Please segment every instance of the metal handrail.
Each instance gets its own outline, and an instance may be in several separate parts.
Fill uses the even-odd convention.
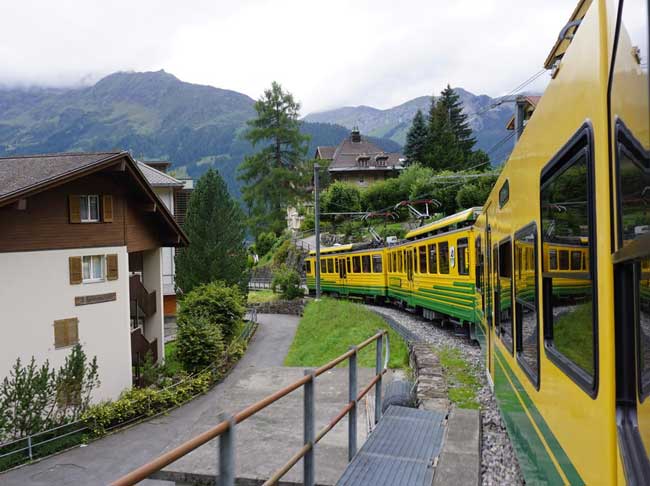
[[[304,485],[313,486],[314,482],[313,454],[315,445],[347,414],[349,422],[355,425],[349,426],[348,451],[349,460],[356,454],[356,413],[357,403],[375,386],[375,423],[379,421],[381,414],[381,399],[382,377],[386,373],[390,355],[389,337],[387,330],[381,330],[347,352],[315,370],[305,370],[304,377],[241,410],[233,416],[225,417],[218,424],[111,483],[112,486],[131,486],[147,478],[161,469],[215,438],[219,436],[219,484],[223,486],[234,486],[234,428],[240,423],[299,388],[304,387],[304,422],[305,438],[304,445],[277,471],[263,484],[268,485],[274,484],[283,476],[302,458],[304,458]],[[315,378],[338,365],[346,359],[350,359],[350,400],[333,420],[316,434],[314,432],[314,386]],[[358,351],[377,341],[375,376],[357,395],[356,391],[356,360]],[[382,350],[384,341],[386,353]]]

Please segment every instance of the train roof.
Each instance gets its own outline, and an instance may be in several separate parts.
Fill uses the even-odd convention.
[[[321,248],[320,253],[322,255],[335,253],[352,251],[369,249],[376,248],[376,245],[371,242],[366,242],[362,243],[355,243],[351,244],[339,245],[329,247]],[[311,250],[309,253],[310,256],[315,256],[316,252],[315,250]]]
[[[425,236],[430,233],[435,232],[450,227],[450,226],[475,221],[482,211],[482,207],[473,207],[443,218],[409,232],[405,236],[407,240]]]

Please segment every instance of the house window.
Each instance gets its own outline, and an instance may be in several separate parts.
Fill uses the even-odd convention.
[[[93,255],[91,256],[83,256],[82,260],[83,282],[86,283],[103,281],[105,278],[105,274],[104,255]]]
[[[63,348],[77,344],[79,342],[78,335],[78,318],[70,318],[54,321],[54,345],[55,349]]]
[[[97,222],[100,220],[99,215],[99,195],[84,195],[79,197],[80,201],[80,208],[81,222]]]

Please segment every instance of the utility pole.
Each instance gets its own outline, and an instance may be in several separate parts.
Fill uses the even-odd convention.
[[[320,191],[319,182],[319,172],[320,166],[316,163],[314,166],[314,192],[315,204],[314,203],[315,238],[316,251],[315,266],[316,300],[320,299],[321,292],[320,285],[320,206],[319,189]]]

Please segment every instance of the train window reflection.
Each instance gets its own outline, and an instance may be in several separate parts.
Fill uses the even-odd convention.
[[[362,258],[362,269],[363,273],[371,273],[371,266],[370,255],[363,255]]]
[[[328,259],[327,262],[327,273],[334,273],[333,259]]]
[[[619,157],[619,170],[621,198],[622,228],[623,245],[644,235],[650,235],[650,157],[646,158],[642,152],[635,157],[631,152],[621,146]]]
[[[641,396],[647,396],[650,392],[650,257],[646,257],[640,262],[638,276],[638,286],[639,306],[638,310],[639,320],[639,365],[641,369],[639,370],[641,390]]]
[[[458,240],[457,241],[457,248],[458,270],[459,275],[469,275],[469,257],[468,238],[463,238]]]
[[[426,246],[420,246],[419,249],[419,270],[421,274],[427,273],[427,251]]]
[[[354,256],[352,258],[353,272],[356,273],[360,273],[361,271],[361,260],[360,256]]]
[[[498,316],[501,338],[508,349],[512,352],[513,348],[513,324],[512,320],[513,316],[512,307],[512,242],[509,240],[499,245],[499,266],[498,281],[499,289]]]
[[[373,272],[374,273],[381,273],[382,271],[382,255],[381,255],[376,254],[372,256]]]
[[[536,261],[535,255],[537,251],[536,227],[534,225],[517,233],[515,240],[515,254],[517,255],[515,273],[516,278],[514,284],[515,288],[517,343],[517,355],[520,363],[534,384],[538,385],[539,373],[539,341],[538,306],[537,302],[538,288]]]
[[[544,266],[545,293],[544,298],[548,305],[545,317],[546,334],[552,336],[552,350],[562,354],[561,365],[568,361],[580,369],[573,368],[569,363],[570,372],[575,371],[579,378],[585,373],[589,376],[580,380],[591,383],[594,375],[594,320],[592,300],[592,276],[590,270],[566,272],[569,268],[569,252],[589,254],[590,204],[588,158],[585,150],[581,150],[543,183],[541,195],[543,250],[549,257],[543,258]],[[552,264],[552,254],[557,248],[559,256],[559,272]]]

